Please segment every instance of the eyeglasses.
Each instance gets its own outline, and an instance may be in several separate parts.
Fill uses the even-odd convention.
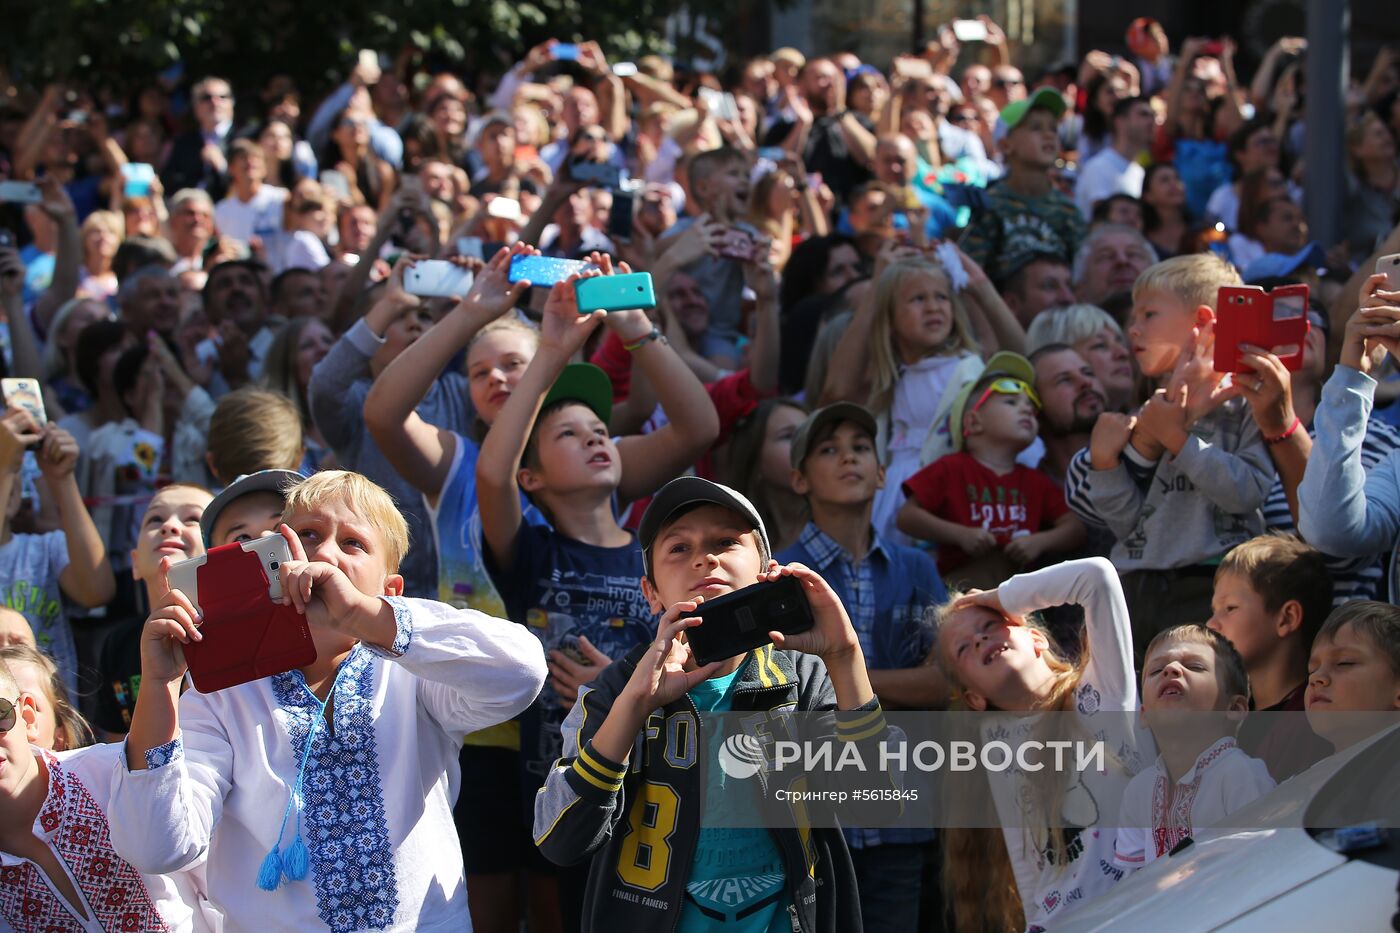
[[[994,87],[1003,89],[1007,87],[1011,87],[1024,85],[1024,80],[1020,78],[997,78],[992,82]]]
[[[18,719],[19,698],[13,701],[0,698],[0,735],[7,733],[16,726]]]
[[[1022,380],[1011,378],[1002,378],[995,381],[987,387],[970,410],[974,414],[988,399],[994,393],[1008,395],[1025,394],[1037,410],[1042,407],[1039,397],[1032,386]]]
[[[970,112],[954,113],[950,118],[950,122],[957,124],[972,123],[977,119],[977,115]]]
[[[208,103],[217,100],[232,100],[232,93],[205,92],[198,96],[197,101],[201,103]]]

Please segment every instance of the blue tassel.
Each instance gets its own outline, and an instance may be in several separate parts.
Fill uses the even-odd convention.
[[[257,884],[262,890],[271,892],[277,889],[281,883],[282,865],[278,846],[274,845],[263,861],[257,879]]]
[[[282,870],[290,881],[299,881],[305,878],[309,870],[309,854],[300,835],[296,835],[288,850],[281,857]]]

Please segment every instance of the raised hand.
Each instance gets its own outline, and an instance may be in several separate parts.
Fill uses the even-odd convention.
[[[713,676],[723,662],[717,661],[687,671],[694,657],[687,642],[678,637],[681,633],[702,623],[701,619],[691,615],[704,599],[700,598],[674,603],[661,617],[656,638],[639,661],[622,694],[644,715],[681,698],[691,689]]]
[[[160,587],[165,591],[143,625],[140,637],[141,670],[143,682],[153,685],[171,684],[184,676],[187,666],[182,646],[204,638],[198,629],[200,617],[191,601],[182,591],[169,589],[165,579],[174,560],[168,556],[161,559],[158,578]]]
[[[612,659],[591,644],[586,637],[580,636],[577,643],[584,660],[580,661],[563,651],[556,649],[549,652],[548,663],[551,684],[565,709],[570,708],[576,702],[579,689],[597,677],[601,671],[611,663]]]
[[[859,642],[845,608],[836,594],[819,574],[799,562],[781,565],[772,560],[768,571],[759,574],[760,584],[774,581],[786,576],[796,577],[802,586],[815,620],[813,628],[800,634],[786,635],[777,631],[769,631],[769,637],[777,648],[787,648],[818,656],[828,662],[837,658],[860,655]]]
[[[483,267],[476,272],[472,288],[460,301],[454,311],[477,312],[491,319],[499,317],[514,308],[520,296],[526,293],[531,286],[528,281],[513,283],[509,282],[509,270],[513,258],[518,255],[539,255],[539,250],[518,241],[513,247],[500,249]]]
[[[50,423],[44,428],[37,455],[38,465],[42,474],[50,481],[60,480],[72,476],[76,467],[80,452],[77,440],[67,431],[54,423]]]
[[[580,279],[602,276],[602,271],[588,270],[580,274],[574,274],[553,286],[546,301],[542,315],[540,339],[540,346],[553,348],[570,357],[582,348],[595,328],[608,316],[602,310],[580,315],[574,285]]]
[[[365,609],[367,601],[378,603],[376,598],[360,592],[343,571],[328,562],[310,561],[300,538],[288,525],[282,523],[277,530],[287,542],[293,559],[283,562],[279,570],[283,605],[290,606],[305,617],[310,625],[360,638],[361,632],[356,622]]]

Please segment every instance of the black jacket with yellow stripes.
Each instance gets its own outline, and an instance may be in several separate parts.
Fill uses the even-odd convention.
[[[700,736],[699,712],[687,696],[652,713],[637,737],[628,764],[609,760],[594,750],[591,740],[648,647],[643,644],[604,670],[581,694],[563,725],[563,757],[557,760],[535,800],[534,840],[546,857],[561,865],[576,864],[592,855],[581,930],[612,933],[673,930],[680,918],[701,822],[703,770],[666,752],[678,735]],[[845,842],[839,829],[769,829],[785,863],[792,929],[804,933],[859,933],[862,927],[855,875]],[[835,710],[836,696],[825,666],[817,657],[768,645],[749,653],[739,671],[732,698],[732,712]],[[864,743],[886,731],[877,699],[858,709],[838,714],[836,737]]]

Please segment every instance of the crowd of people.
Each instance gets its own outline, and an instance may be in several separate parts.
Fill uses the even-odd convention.
[[[655,56],[612,62],[597,42],[543,42],[503,74],[431,71],[410,57],[361,53],[341,85],[313,100],[282,76],[237,89],[225,79],[135,82],[124,100],[105,81],[8,89],[0,115],[0,366],[6,379],[0,448],[0,930],[230,929],[896,931],[1050,929],[1192,835],[1316,764],[1369,741],[1319,712],[1400,710],[1400,372],[1400,59],[1388,48],[1345,92],[1344,240],[1313,242],[1304,215],[1304,40],[1279,38],[1250,77],[1236,74],[1232,40],[1171,39],[1156,21],[1133,20],[1120,47],[1030,75],[997,24],[983,17],[986,41],[960,45],[952,29],[889,63],[782,48],[712,75]],[[700,716],[726,711],[835,710],[843,741],[882,736],[885,710],[1221,714],[1215,734],[1158,727],[1084,782],[1122,810],[1086,818],[1062,796],[1034,803],[1015,773],[985,783],[1008,829],[729,829],[713,824],[749,791],[697,762]],[[174,563],[271,534],[286,540],[278,600],[309,623],[312,664],[207,694],[188,686],[185,647],[203,640],[199,602],[166,579]],[[789,576],[807,595],[815,627],[726,660],[697,663],[686,635],[706,599]],[[1306,285],[1307,334],[1294,346],[1235,346],[1216,333],[1222,291]],[[655,284],[655,308],[579,313],[577,283],[644,270]],[[470,291],[452,299],[417,295],[408,279],[429,259],[472,271]],[[586,261],[552,288],[511,275],[529,257]]]

